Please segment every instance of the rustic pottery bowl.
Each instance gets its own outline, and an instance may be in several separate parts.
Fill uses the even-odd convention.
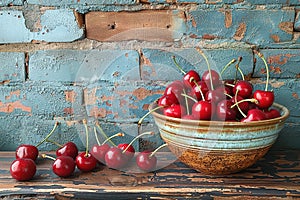
[[[224,175],[238,172],[254,164],[259,159],[265,155],[277,138],[279,133],[283,127],[286,119],[288,118],[289,110],[280,104],[275,103],[272,105],[282,113],[280,117],[268,120],[241,123],[241,122],[204,121],[202,120],[190,120],[168,117],[156,111],[152,112],[155,122],[159,129],[162,139],[167,143],[169,148],[178,158],[182,162],[192,168],[205,174],[220,175]],[[149,110],[153,110],[157,106],[156,102],[149,105]]]

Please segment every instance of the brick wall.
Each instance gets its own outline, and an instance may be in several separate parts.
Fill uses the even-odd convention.
[[[253,49],[259,49],[265,56],[271,69],[270,76],[271,80],[270,87],[276,93],[276,102],[287,106],[291,110],[291,115],[274,148],[299,148],[300,108],[299,93],[300,61],[300,15],[300,0],[202,0],[198,1],[188,0],[118,0],[96,0],[2,0],[0,6],[0,150],[14,150],[19,143],[37,144],[52,128],[56,120],[62,122],[52,139],[61,142],[72,140],[84,148],[82,141],[84,129],[79,120],[89,116],[91,125],[97,117],[108,135],[119,131],[126,132],[129,136],[119,139],[120,142],[129,140],[138,133],[137,122],[147,111],[146,106],[161,94],[166,84],[170,81],[178,79],[182,76],[172,61],[172,55],[176,55],[184,68],[203,71],[207,68],[202,57],[195,51],[195,47],[201,47],[209,57],[213,68],[219,70],[233,58],[244,57],[240,67],[251,80],[256,88],[264,87],[265,74],[263,62],[253,54]],[[143,146],[161,142],[158,136]],[[46,144],[40,147],[46,150],[54,149],[54,145]],[[154,129],[152,123],[143,126],[143,131]],[[235,72],[231,70],[225,74],[223,78],[234,76]]]

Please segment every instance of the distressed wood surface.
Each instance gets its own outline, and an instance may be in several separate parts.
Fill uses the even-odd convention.
[[[58,178],[51,170],[51,161],[47,160],[37,160],[37,173],[33,180],[25,182],[19,182],[11,178],[9,171],[10,164],[14,159],[14,154],[11,152],[0,152],[0,199],[106,199],[110,198],[117,199],[194,199],[271,199],[300,199],[300,151],[284,151],[270,151],[266,156],[251,167],[239,173],[223,176],[209,176],[193,170],[187,167],[182,163],[177,161],[164,168],[152,173],[140,173],[132,174],[110,169],[104,166],[100,166],[92,172],[84,173],[77,171],[71,178]]]
[[[163,10],[158,11],[150,11],[128,12],[90,12],[85,15],[86,31],[86,37],[90,39],[101,41],[112,41],[133,40],[131,39],[150,41],[173,41],[173,31],[174,21],[172,18],[172,12]]]

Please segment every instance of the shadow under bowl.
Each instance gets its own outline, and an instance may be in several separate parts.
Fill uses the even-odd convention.
[[[280,110],[281,116],[277,118],[267,120],[248,122],[234,122],[216,121],[190,120],[168,117],[156,111],[151,113],[154,118],[155,122],[159,129],[162,139],[167,143],[169,148],[181,162],[198,171],[206,174],[217,175],[224,175],[238,172],[252,165],[266,154],[270,148],[275,142],[279,133],[284,126],[284,124],[289,115],[289,110],[280,104],[274,103],[272,107]],[[157,107],[157,103],[151,103],[148,110],[152,110]]]

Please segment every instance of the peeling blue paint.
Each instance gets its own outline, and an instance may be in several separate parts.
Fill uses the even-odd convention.
[[[27,43],[33,40],[37,40],[51,42],[70,42],[81,38],[84,36],[84,32],[83,28],[80,28],[76,21],[73,10],[69,9],[60,9],[58,10],[46,10],[44,14],[41,17],[41,25],[42,29],[37,32],[31,32],[25,25],[25,19],[23,15],[22,11],[13,10],[9,11],[0,11],[0,43]],[[14,27],[9,25],[14,24]]]
[[[21,81],[19,82],[25,81],[25,67],[24,65],[25,61],[25,57],[24,53],[10,52],[0,52],[0,82],[16,82]]]

